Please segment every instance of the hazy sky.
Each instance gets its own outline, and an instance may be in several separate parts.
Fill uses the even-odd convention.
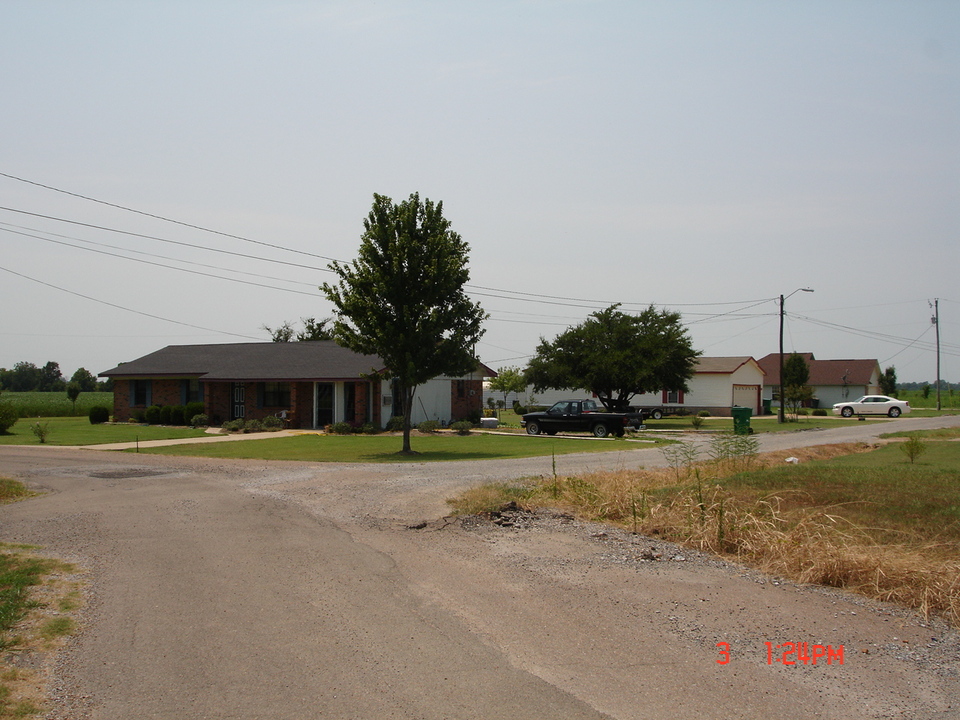
[[[96,373],[166,345],[268,339],[261,326],[332,313],[316,286],[332,279],[327,262],[353,259],[374,192],[402,200],[415,191],[438,202],[471,249],[471,293],[491,315],[478,354],[490,366],[523,365],[541,336],[549,338],[613,301],[632,311],[653,304],[682,312],[697,347],[707,355],[763,355],[778,350],[778,295],[812,287],[787,299],[786,348],[830,358],[875,358],[906,382],[935,379],[934,331],[928,301],[940,298],[942,378],[960,382],[960,248],[960,2],[610,1],[444,2],[179,2],[2,0],[0,15],[0,366],[57,360],[68,377],[80,365]]]

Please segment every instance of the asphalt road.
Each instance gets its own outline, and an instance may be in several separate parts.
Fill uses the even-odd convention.
[[[637,554],[653,542],[559,519],[545,519],[514,527],[444,521],[444,498],[479,480],[550,472],[550,458],[492,462],[341,466],[249,461],[230,462],[51,448],[2,447],[0,475],[20,478],[47,491],[44,496],[0,508],[0,539],[32,543],[89,568],[90,590],[82,631],[62,654],[51,682],[56,703],[49,718],[124,720],[138,718],[425,718],[960,718],[960,639],[955,632],[908,614],[838,593],[800,588],[656,543],[667,559],[644,564]],[[844,663],[790,666],[768,662],[766,642],[844,645]],[[881,430],[868,426],[762,437],[764,450],[871,438]],[[560,473],[597,466],[659,465],[657,450],[557,457]],[[881,429],[960,423],[960,418],[913,419],[891,422]],[[730,643],[730,663],[718,664],[718,642]]]

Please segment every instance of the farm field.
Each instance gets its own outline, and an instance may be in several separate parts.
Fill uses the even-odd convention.
[[[75,408],[65,392],[18,392],[4,391],[0,397],[0,402],[10,404],[15,408],[21,418],[87,416],[91,407],[101,405],[110,408],[112,413],[113,403],[113,392],[84,392],[79,395]]]

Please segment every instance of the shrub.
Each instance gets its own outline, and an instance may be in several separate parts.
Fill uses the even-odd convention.
[[[132,412],[132,419],[136,422],[141,424],[146,423],[146,410],[139,409]]]
[[[195,428],[205,427],[209,426],[209,419],[207,415],[203,413],[199,413],[192,416],[190,421],[190,425]]]
[[[474,425],[470,422],[466,420],[460,420],[462,421],[457,421],[451,424],[450,427],[457,435],[469,435]]]
[[[926,451],[927,447],[926,443],[917,436],[909,436],[901,445],[900,449],[908,458],[911,463],[914,463],[916,459]]]
[[[161,407],[154,405],[147,408],[144,412],[144,419],[147,424],[156,425],[161,423]]]
[[[478,409],[472,411],[467,415],[465,419],[469,421],[475,425],[479,425],[481,418],[481,411]]]
[[[702,418],[706,418],[711,416],[710,412],[705,410],[704,410],[697,412],[697,416]]]
[[[18,412],[10,405],[6,403],[0,403],[0,434],[6,434],[11,427],[16,423],[19,418]]]
[[[420,423],[417,427],[418,430],[423,433],[434,433],[438,430],[439,426],[438,422],[434,420],[427,420]]]
[[[395,415],[387,422],[386,429],[391,432],[402,431],[403,427],[404,420],[404,416],[399,415]]]
[[[691,418],[691,425],[695,430],[699,430],[702,426],[704,422],[704,416],[698,414]]]
[[[812,411],[812,415],[814,416],[823,417],[828,415],[827,410],[822,408],[817,408]]]
[[[343,421],[330,425],[330,433],[341,435],[350,435],[353,431],[353,427],[351,423]]]
[[[45,443],[50,431],[49,428],[49,423],[44,423],[36,422],[31,429],[33,433],[38,439],[40,443]]]
[[[269,415],[262,420],[261,423],[264,430],[271,431],[275,431],[283,429],[284,425],[283,421],[279,418],[273,415]]]
[[[515,403],[513,407],[513,411],[518,415],[522,415],[527,414],[528,410],[525,406],[518,404],[520,403]]]
[[[262,432],[263,428],[262,421],[255,419],[249,419],[244,422],[243,431],[245,433],[255,433]]]
[[[224,431],[231,432],[243,431],[246,422],[242,419],[237,419],[235,420],[227,421],[222,423],[221,427]]]
[[[361,433],[368,435],[373,435],[379,433],[379,428],[372,423],[365,423],[361,428]]]
[[[191,421],[194,416],[205,414],[205,408],[203,402],[189,402],[184,407],[184,419],[187,421]]]
[[[171,425],[171,418],[172,406],[161,406],[159,413],[159,424],[166,425]]]
[[[181,426],[186,425],[185,412],[185,407],[181,405],[182,406],[170,406],[170,425]]]
[[[110,416],[110,410],[104,406],[93,406],[89,412],[89,420],[91,424],[101,424],[107,422]]]

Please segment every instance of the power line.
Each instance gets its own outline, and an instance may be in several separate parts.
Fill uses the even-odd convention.
[[[172,266],[143,259],[130,257],[93,248],[87,248],[62,241],[49,238],[12,231],[5,228],[0,228],[2,231],[30,237],[48,242],[108,256],[115,257],[156,267],[164,268],[195,275],[217,279],[252,286],[259,287],[297,294],[318,297],[324,297],[318,293],[314,293],[288,288],[283,288],[256,282],[226,277],[209,273]]]
[[[70,196],[148,217],[181,226],[251,243],[284,251],[331,261],[335,259],[321,255],[285,247],[279,245],[251,239],[246,237],[228,233],[181,221],[94,198],[22,178],[6,173],[0,172],[0,176]]]
[[[233,269],[220,266],[186,260],[122,247],[31,228],[0,222],[0,229],[9,233],[55,243],[88,251],[92,249],[65,242],[54,240],[43,235],[67,239],[82,243],[111,249],[185,264],[271,280],[312,287],[317,287],[317,283],[311,283]],[[25,232],[20,232],[7,228],[16,228],[44,234],[42,235],[35,235]],[[136,260],[122,255],[114,255],[123,259]]]
[[[324,268],[248,254],[205,246],[131,231],[127,231],[53,216],[0,206],[0,210],[2,210],[84,227],[146,239],[197,249],[283,265],[326,272],[333,272],[328,268]]]
[[[0,172],[0,176],[55,192],[185,227],[267,247],[329,261],[350,264],[342,260],[228,233],[181,221],[157,214],[102,200],[17,176],[8,173]],[[464,284],[467,288],[504,294],[500,296],[494,295],[485,295],[481,292],[472,293],[479,296],[498,297],[514,300],[521,300],[525,297],[531,302],[536,302],[535,298],[541,298],[540,302],[577,307],[590,307],[595,304],[604,307],[614,304],[620,304],[632,306],[646,306],[650,303],[643,303],[575,298],[502,289],[470,284]],[[767,301],[765,300],[728,301],[711,303],[689,303],[671,304],[676,307],[705,307],[742,304]],[[132,233],[128,234],[166,242],[175,242],[159,238]],[[16,212],[27,212],[8,208],[0,207],[0,209]],[[571,305],[567,303],[590,303],[591,305]],[[329,268],[311,268],[330,272]],[[49,218],[66,222],[76,222],[55,218]],[[32,213],[25,213],[42,217],[50,217]],[[108,228],[99,228],[116,231]]]
[[[86,295],[28,276],[5,267],[0,266],[0,270],[47,287],[97,303],[146,317],[196,329],[253,340],[261,341],[263,339],[232,332],[214,329],[170,319],[157,315],[137,310]]]

